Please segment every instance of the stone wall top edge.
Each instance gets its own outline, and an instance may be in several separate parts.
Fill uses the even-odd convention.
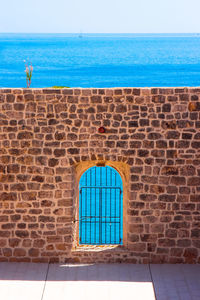
[[[146,96],[167,95],[188,94],[200,94],[200,87],[124,87],[102,88],[84,88],[78,87],[76,88],[65,88],[61,89],[53,88],[0,88],[0,94],[27,95],[33,94],[38,95],[43,95],[51,97],[51,95],[58,96],[60,95],[73,97],[76,96],[111,96],[115,97],[126,96]]]
[[[63,88],[59,89],[60,88],[49,88],[51,87],[45,88],[22,88],[4,87],[0,87],[0,91],[4,91],[9,90],[13,91],[15,90],[26,91],[26,92],[34,90],[46,91],[51,90],[57,91],[70,90],[110,90],[114,90],[119,89],[123,90],[128,89],[137,89],[144,90],[149,89],[147,90],[156,89],[172,89],[170,90],[177,89],[200,89],[200,86],[192,86],[190,87],[186,86],[182,86],[164,87],[157,87],[151,86],[153,87],[106,87],[102,88],[96,87],[86,87],[88,88],[82,87]]]

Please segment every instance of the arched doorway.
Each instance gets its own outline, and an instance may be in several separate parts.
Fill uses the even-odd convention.
[[[81,177],[79,183],[79,244],[92,245],[115,245],[123,243],[123,186],[121,177],[117,171],[113,168],[108,166],[94,166],[85,171]]]

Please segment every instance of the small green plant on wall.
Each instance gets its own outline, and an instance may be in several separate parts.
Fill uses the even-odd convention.
[[[33,69],[32,63],[29,64],[29,63],[24,60],[25,65],[25,69],[26,77],[27,88],[30,88],[31,82],[32,77]]]
[[[65,88],[70,88],[67,86],[53,86],[52,88],[62,89]]]

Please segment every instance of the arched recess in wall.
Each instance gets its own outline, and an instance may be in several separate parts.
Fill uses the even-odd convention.
[[[86,170],[82,175],[79,182],[79,244],[88,245],[123,245],[123,183],[120,174],[113,168],[109,166],[93,166]]]
[[[74,185],[73,208],[74,206],[73,215],[74,220],[73,235],[73,250],[77,250],[77,247],[81,246],[79,242],[79,195],[80,197],[79,186],[80,180],[83,174],[90,168],[97,166],[97,167],[104,166],[108,166],[112,168],[118,172],[122,180],[123,188],[123,241],[123,245],[114,245],[118,247],[128,248],[128,227],[129,223],[128,206],[130,195],[130,165],[125,162],[126,160],[122,158],[114,160],[81,160],[81,156],[78,163],[74,164],[73,168],[74,180]],[[86,246],[89,247],[91,246]]]

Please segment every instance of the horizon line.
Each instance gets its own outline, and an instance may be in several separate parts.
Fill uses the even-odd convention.
[[[0,32],[0,34],[77,34],[81,35],[86,34],[200,34],[200,32],[80,32],[82,33],[78,32]]]

